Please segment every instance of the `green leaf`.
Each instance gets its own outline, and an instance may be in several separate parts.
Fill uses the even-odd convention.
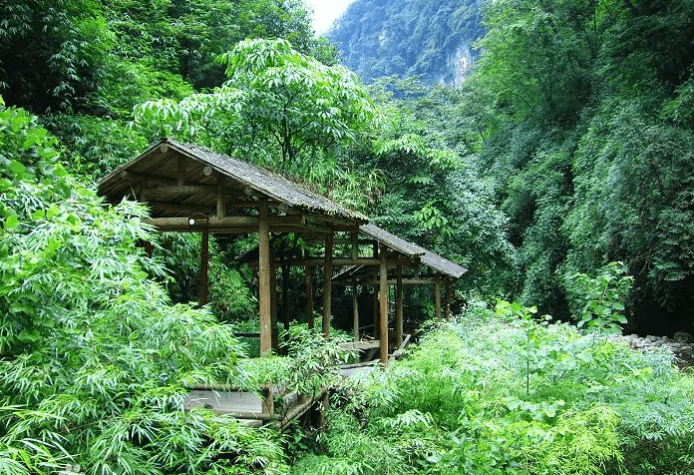
[[[8,230],[15,228],[18,226],[19,222],[17,215],[13,214],[7,217],[4,224],[5,229]]]
[[[53,174],[54,176],[59,178],[67,176],[68,174],[67,170],[60,164],[56,164]]]
[[[46,216],[48,220],[50,220],[56,216],[60,214],[60,210],[58,206],[54,204],[49,207],[48,211]]]
[[[9,165],[9,168],[11,172],[15,174],[18,179],[23,179],[26,173],[26,168],[23,164],[16,160],[12,160]]]
[[[23,303],[15,302],[10,305],[10,313],[15,314],[23,313],[26,314],[33,314],[34,312],[34,308],[30,306]]]
[[[35,342],[39,340],[40,336],[38,330],[34,329],[31,330],[23,329],[18,336],[18,339],[22,341],[29,342]]]

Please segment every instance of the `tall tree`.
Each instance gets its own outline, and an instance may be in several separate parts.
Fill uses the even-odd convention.
[[[0,5],[0,91],[9,105],[20,105],[40,113],[51,111],[80,110],[87,106],[87,96],[96,90],[99,79],[103,73],[104,59],[112,44],[113,38],[106,25],[99,2],[94,0],[84,1],[65,0],[47,1],[39,0],[28,2],[3,1]]]
[[[293,49],[286,40],[273,40],[247,40],[240,43],[231,51],[219,57],[219,61],[226,66],[227,82],[210,93],[192,95],[178,102],[169,100],[150,102],[137,107],[135,113],[137,123],[149,128],[153,136],[172,135],[206,145],[226,153],[235,154],[292,175],[303,177],[315,185],[331,187],[338,183],[357,183],[340,163],[342,149],[375,132],[379,126],[379,113],[356,76],[342,66],[327,66]],[[377,184],[367,172],[358,188],[368,196]]]

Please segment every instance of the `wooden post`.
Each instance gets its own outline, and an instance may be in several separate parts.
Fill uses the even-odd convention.
[[[322,325],[323,335],[328,339],[330,332],[331,302],[332,278],[332,258],[334,234],[331,232],[326,235],[325,244],[324,282],[323,295],[323,306]]]
[[[398,265],[396,269],[396,277],[397,281],[396,288],[396,313],[395,332],[396,342],[399,347],[402,343],[403,339],[403,281],[402,266]]]
[[[445,310],[444,317],[447,321],[451,319],[451,307],[452,293],[451,282],[446,280],[445,289]]]
[[[283,322],[284,330],[287,331],[289,330],[289,301],[290,297],[289,292],[289,277],[290,267],[285,255],[283,253],[282,260],[282,300]]]
[[[379,300],[379,284],[374,283],[373,288],[373,294],[372,298],[373,304],[372,308],[374,324],[373,327],[373,331],[374,339],[378,339],[380,334]]]
[[[274,397],[271,383],[263,388],[262,392],[263,396],[262,407],[262,412],[267,414],[274,415]]]
[[[387,265],[385,248],[381,246],[380,253],[380,327],[380,352],[381,362],[384,366],[387,362],[388,356],[388,295],[387,272]]]
[[[379,304],[380,306],[379,297],[379,284],[375,283],[373,289],[373,331],[374,339],[380,339],[380,317]],[[373,251],[373,257],[374,259],[378,258],[379,254],[379,250],[377,242],[374,242],[372,247]]]
[[[356,279],[353,278],[352,282],[353,292],[353,335],[354,341],[359,341],[359,320],[358,299],[358,295],[357,288]]]
[[[320,430],[326,430],[327,428],[326,418],[326,414],[329,408],[329,391],[326,390],[321,399],[320,409],[319,426]]]
[[[201,238],[201,262],[199,278],[199,305],[203,306],[209,301],[209,280],[208,276],[209,258],[209,231],[203,230]]]
[[[305,266],[305,275],[306,309],[308,325],[308,329],[313,329],[315,325],[313,311],[313,300],[312,277],[312,266]]]
[[[277,311],[278,307],[277,302],[278,298],[277,291],[277,268],[274,264],[275,260],[274,250],[271,250],[270,259],[271,264],[270,269],[270,284],[271,306],[271,315],[272,347],[275,351],[279,351],[278,323],[277,320]]]
[[[271,280],[270,275],[271,271],[270,252],[269,229],[267,203],[265,201],[259,208],[259,306],[260,328],[260,349],[261,355],[269,354],[272,347],[271,308]]]
[[[352,281],[353,293],[353,337],[354,341],[359,341],[359,321],[358,298],[358,292],[356,280],[354,277]],[[356,260],[358,257],[358,232],[351,232],[351,257]]]
[[[226,205],[226,198],[224,194],[224,175],[219,174],[217,178],[217,217],[221,219],[225,217],[227,212]]]
[[[435,300],[436,316],[437,321],[441,321],[441,296],[440,289],[441,285],[440,280],[437,279],[435,285],[435,297],[434,295]]]

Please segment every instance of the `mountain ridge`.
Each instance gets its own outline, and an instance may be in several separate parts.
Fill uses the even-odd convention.
[[[425,0],[355,0],[333,24],[326,35],[336,44],[343,57],[343,64],[356,72],[368,83],[384,76],[396,76],[400,77],[417,76],[430,83],[443,83],[451,85],[460,85],[478,56],[473,43],[485,34],[481,21],[481,10],[486,0],[445,0],[441,1]]]

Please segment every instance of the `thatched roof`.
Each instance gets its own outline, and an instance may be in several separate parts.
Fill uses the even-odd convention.
[[[360,225],[359,232],[377,241],[381,244],[407,257],[416,257],[424,255],[426,251],[424,249],[398,237],[375,225],[372,224]]]
[[[368,220],[360,213],[342,207],[325,197],[307,190],[282,177],[249,163],[190,144],[184,144],[171,139],[164,138],[129,163],[120,166],[99,182],[98,191],[112,202],[119,202],[123,197],[141,194],[152,208],[152,216],[188,217],[194,209],[213,211],[217,203],[219,183],[223,184],[225,197],[231,206],[241,201],[268,199],[274,206],[283,205],[290,209],[290,213],[305,213],[321,222],[349,224],[361,224]]]
[[[418,257],[421,264],[432,270],[434,274],[437,274],[447,278],[458,279],[468,270],[465,268],[441,256],[418,245],[404,240],[373,224],[360,225],[359,232],[375,240],[379,243],[409,257]],[[368,267],[361,265],[354,265],[346,268],[333,277],[335,281],[339,281],[359,275],[370,272]]]
[[[467,269],[435,253],[415,245],[424,251],[424,253],[421,259],[422,264],[443,275],[456,279],[460,278],[463,274],[467,272]]]
[[[451,261],[416,244],[404,240],[373,224],[360,225],[360,232],[397,251],[410,256],[420,256],[421,263],[438,273],[457,279],[461,277],[467,270],[461,266]]]

